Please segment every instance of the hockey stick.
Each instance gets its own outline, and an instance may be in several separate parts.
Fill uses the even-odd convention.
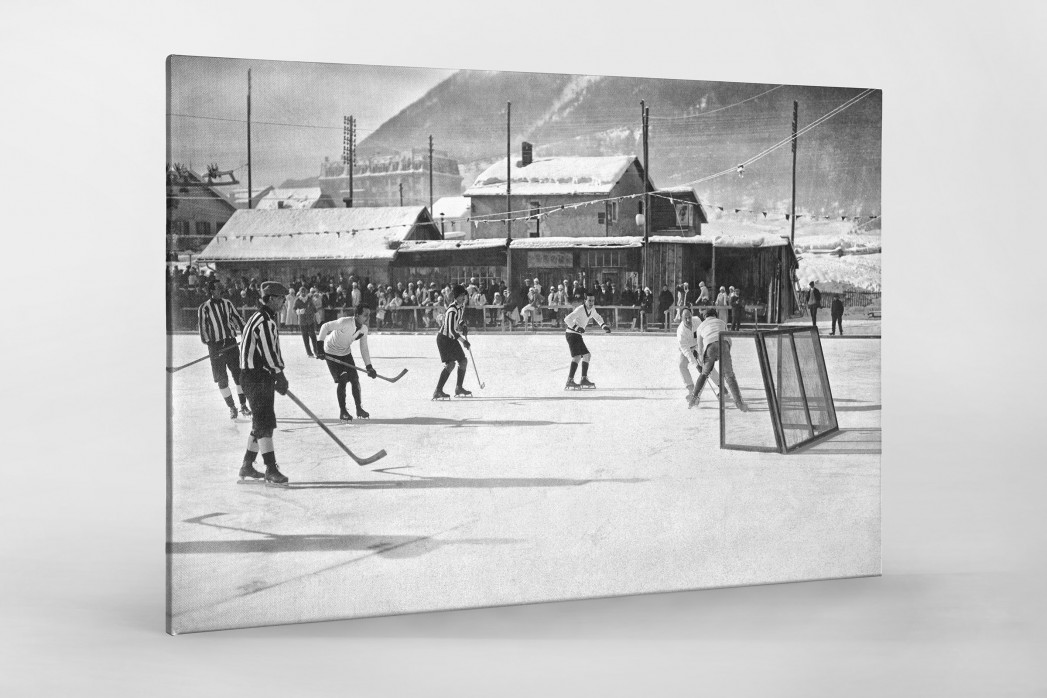
[[[366,369],[362,369],[356,366],[330,356],[325,355],[325,359],[340,365],[354,370],[360,373],[366,373]],[[401,372],[392,378],[376,374],[376,377],[391,383],[394,383],[401,379],[408,371],[406,368],[401,370]]]
[[[166,367],[167,373],[173,373],[206,360],[210,358],[210,354],[178,367]],[[223,349],[218,352],[220,354],[233,349],[239,349],[239,346],[235,345]]]
[[[473,365],[475,374],[480,388],[483,389],[485,388],[485,385],[480,378],[478,372],[475,361],[471,352],[471,348],[469,348],[470,361]]]
[[[388,455],[384,449],[369,457],[365,458],[358,457],[296,396],[288,389],[285,394],[304,412],[359,465],[366,465],[374,462]]]

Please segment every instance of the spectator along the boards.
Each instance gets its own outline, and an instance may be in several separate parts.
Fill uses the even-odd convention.
[[[809,284],[809,294],[807,304],[810,314],[812,322],[812,326],[817,327],[817,312],[821,305],[821,291],[815,287],[815,281],[812,280]]]
[[[844,305],[839,296],[834,296],[830,306],[830,310],[832,323],[832,328],[831,335],[835,335],[838,327],[840,336],[844,335],[842,322],[844,311]]]
[[[278,314],[286,301],[287,288],[278,282],[267,281],[262,284],[258,310],[250,318],[245,325],[240,351],[240,368],[243,388],[252,413],[252,428],[239,474],[240,480],[264,478],[266,483],[281,485],[289,480],[278,469],[273,441],[273,434],[277,425],[274,407],[274,393],[287,394],[288,386],[279,341]],[[265,466],[265,476],[253,467],[259,451]]]
[[[571,362],[568,379],[564,389],[595,389],[596,385],[588,379],[588,370],[591,354],[582,337],[588,324],[592,322],[600,326],[607,333],[611,333],[611,328],[595,310],[595,296],[591,292],[586,294],[586,298],[582,305],[577,308],[565,317],[565,334],[571,357]],[[579,364],[581,365],[581,379],[579,383],[574,382],[574,377]]]
[[[366,419],[371,415],[362,407],[360,383],[356,370],[345,365],[356,366],[351,351],[352,343],[359,341],[360,352],[368,378],[375,379],[377,374],[371,363],[367,340],[370,315],[370,308],[361,303],[355,307],[355,315],[351,317],[345,316],[322,325],[317,336],[318,344],[317,348],[320,358],[325,359],[336,386],[336,396],[340,412],[340,420],[344,422],[352,421],[352,417],[346,407],[346,383],[350,383],[357,417]]]
[[[227,299],[221,297],[221,287],[212,281],[209,285],[210,298],[198,308],[199,331],[201,340],[207,347],[214,381],[230,411],[230,419],[236,419],[238,412],[232,396],[227,373],[232,377],[240,404],[240,413],[247,417],[250,413],[240,382],[240,372],[236,336],[244,329],[244,321],[231,302]]]
[[[731,358],[731,344],[729,338],[721,338],[721,333],[727,329],[726,323],[719,318],[716,309],[710,309],[705,319],[697,328],[697,350],[702,362],[702,368],[694,389],[688,399],[688,406],[692,407],[698,403],[699,397],[718,360],[724,384],[731,394],[737,408],[742,412],[749,410],[741,396],[739,387],[733,371],[733,364]]]
[[[673,293],[669,290],[667,285],[663,285],[663,288],[658,297],[658,313],[663,319],[665,323],[665,329],[668,330],[668,311],[674,306],[674,298]]]
[[[740,325],[744,314],[744,303],[740,294],[740,289],[733,288],[729,301],[731,308],[731,330],[736,331],[740,329]]]
[[[685,308],[681,310],[682,318],[677,330],[677,339],[680,355],[678,367],[689,397],[694,390],[694,382],[691,377],[689,366],[692,362],[700,373],[703,363],[698,348],[698,340],[697,333],[698,323],[694,321],[690,308]],[[714,367],[710,374],[710,380],[719,383],[719,376]]]
[[[726,290],[724,286],[721,286],[715,301],[715,306],[724,307],[728,305],[728,295]]]
[[[313,350],[316,344],[315,323],[315,309],[313,305],[312,298],[304,284],[299,290],[298,295],[295,300],[295,313],[298,318],[301,334],[306,351],[311,359],[314,355]]]
[[[470,349],[470,344],[467,338],[468,330],[462,319],[467,296],[465,288],[457,283],[452,290],[453,301],[443,315],[441,327],[437,335],[437,346],[443,367],[432,400],[449,399],[449,395],[442,391],[452,371],[457,363],[456,397],[471,397],[472,393],[463,387],[468,363],[462,348]]]

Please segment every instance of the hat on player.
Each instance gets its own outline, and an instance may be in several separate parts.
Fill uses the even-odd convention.
[[[286,286],[277,281],[267,281],[262,283],[261,288],[261,292],[262,296],[286,296],[289,292]]]

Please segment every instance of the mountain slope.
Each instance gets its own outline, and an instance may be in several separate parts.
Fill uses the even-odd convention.
[[[646,101],[651,113],[649,151],[651,176],[659,187],[688,184],[750,158],[790,135],[793,101],[798,101],[800,129],[860,93],[861,89],[549,74],[461,71],[446,79],[358,144],[362,155],[426,146],[431,134],[435,145],[459,160],[467,187],[480,170],[506,155],[506,102],[512,102],[510,139],[513,157],[519,157],[521,140],[533,142],[539,156],[632,154],[642,158],[640,99]],[[797,211],[808,215],[863,216],[880,213],[881,92],[877,91],[800,138],[797,159]],[[745,168],[743,177],[733,173],[693,186],[710,206],[787,212],[791,187],[791,152],[787,145]]]

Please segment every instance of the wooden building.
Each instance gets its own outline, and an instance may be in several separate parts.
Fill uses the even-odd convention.
[[[407,240],[440,240],[439,226],[433,222],[425,206],[406,207],[240,210],[234,213],[220,234],[216,236],[198,258],[201,263],[212,263],[219,272],[249,277],[286,280],[318,274],[328,276],[353,274],[377,282],[389,282],[389,268],[398,248]]]

